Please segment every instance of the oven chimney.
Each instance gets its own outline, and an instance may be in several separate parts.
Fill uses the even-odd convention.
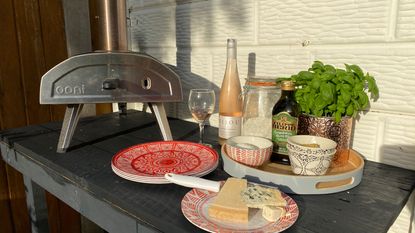
[[[128,49],[127,31],[126,2],[125,0],[90,0],[89,2],[91,31],[91,35],[92,45],[93,50],[116,51],[127,51]]]
[[[89,0],[91,39],[92,47],[93,51],[127,51],[128,49],[127,31],[126,0]],[[112,104],[96,104],[96,112],[99,114],[112,112]],[[121,114],[126,114],[127,110],[127,106],[126,103],[118,103],[118,107]]]

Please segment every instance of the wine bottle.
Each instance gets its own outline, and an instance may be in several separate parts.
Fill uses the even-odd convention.
[[[237,44],[235,39],[227,39],[227,62],[224,76],[223,81],[221,87],[219,101],[219,144],[221,145],[230,137],[241,135],[242,102],[241,89],[237,65]]]
[[[288,150],[286,146],[288,137],[297,134],[298,124],[298,119],[300,112],[299,106],[295,100],[294,92],[295,90],[295,86],[293,82],[289,80],[281,81],[281,97],[274,106],[272,112],[272,133],[273,149],[273,153],[271,157],[271,162],[273,162],[285,164],[289,164]]]

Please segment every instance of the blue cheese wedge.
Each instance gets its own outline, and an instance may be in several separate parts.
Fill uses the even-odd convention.
[[[248,207],[253,208],[259,208],[261,209],[265,206],[272,206],[283,207],[287,204],[286,200],[282,197],[281,192],[277,189],[273,188],[269,188],[257,185],[251,185],[253,186],[249,186],[244,190],[241,193],[242,198]]]

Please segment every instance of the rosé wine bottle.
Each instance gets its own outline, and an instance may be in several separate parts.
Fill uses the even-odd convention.
[[[221,145],[229,138],[235,136],[241,135],[242,102],[241,87],[238,71],[237,64],[237,44],[235,39],[227,39],[227,62],[224,77],[221,88],[220,92],[219,103],[219,144]]]

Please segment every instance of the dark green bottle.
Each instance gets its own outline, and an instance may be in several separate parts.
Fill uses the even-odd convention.
[[[294,92],[295,90],[295,86],[293,82],[289,80],[281,81],[281,97],[274,106],[272,112],[272,133],[273,149],[273,153],[271,157],[271,162],[286,164],[290,164],[288,156],[288,151],[286,146],[288,137],[297,134],[298,124],[298,118],[300,113],[300,109],[298,104],[295,100]]]

